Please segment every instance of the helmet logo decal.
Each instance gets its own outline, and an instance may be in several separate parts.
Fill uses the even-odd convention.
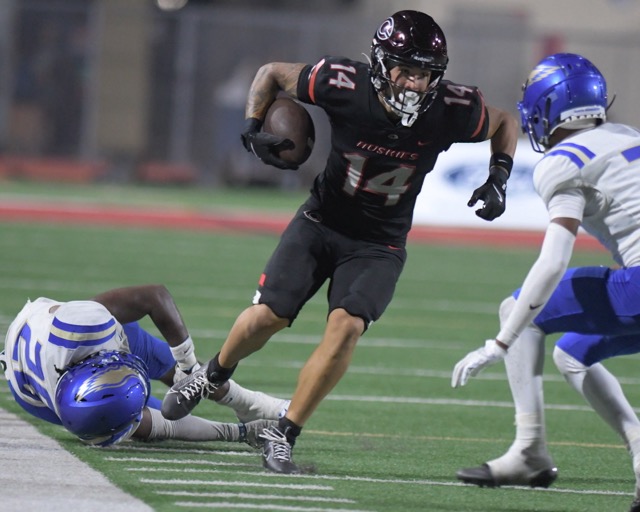
[[[394,21],[392,17],[390,17],[381,24],[377,31],[377,35],[378,39],[383,40],[387,40],[392,36],[394,29]]]
[[[561,67],[556,65],[551,66],[549,65],[539,65],[533,70],[528,79],[526,85],[527,87],[547,77],[557,71],[561,69]]]
[[[136,374],[132,369],[123,366],[101,374],[86,380],[79,388],[76,396],[76,400],[83,401],[87,394],[95,392],[102,392],[107,393],[110,388],[118,387],[126,384],[127,379],[134,379],[135,384],[140,380]]]

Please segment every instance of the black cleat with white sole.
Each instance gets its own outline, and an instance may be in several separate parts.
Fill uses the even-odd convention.
[[[282,474],[297,474],[301,472],[297,465],[292,461],[292,446],[289,442],[285,434],[281,432],[277,425],[265,428],[260,436],[264,440],[263,449],[263,466],[270,471]]]
[[[481,487],[521,486],[538,487],[547,488],[558,478],[558,471],[556,467],[547,468],[542,470],[535,471],[525,476],[515,476],[511,478],[498,478],[494,477],[488,464],[485,463],[480,466],[461,469],[456,474],[457,478],[465,483],[477,485]]]

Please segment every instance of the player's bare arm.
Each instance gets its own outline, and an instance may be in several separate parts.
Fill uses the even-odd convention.
[[[120,323],[127,323],[139,320],[148,315],[152,320],[169,344],[179,344],[187,338],[188,331],[171,295],[165,286],[152,284],[114,289],[100,294],[92,299],[103,304]]]
[[[298,96],[296,92],[299,74],[306,64],[300,63],[287,63],[275,62],[263,65],[258,71],[252,83],[248,96],[245,112],[245,118],[264,119],[267,109],[275,99],[280,90],[295,98]]]
[[[519,134],[518,121],[514,116],[505,111],[489,105],[487,105],[487,110],[489,118],[489,126],[487,135],[487,139],[491,139],[491,145],[492,153],[503,153],[513,157],[515,152]]]

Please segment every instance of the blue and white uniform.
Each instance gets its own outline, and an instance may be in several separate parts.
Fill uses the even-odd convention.
[[[587,366],[613,356],[640,352],[640,234],[640,130],[621,124],[605,123],[598,127],[579,132],[551,148],[537,165],[534,174],[534,184],[538,193],[545,203],[551,219],[564,217],[580,220],[582,227],[608,250],[620,268],[594,267],[571,268],[567,270],[542,310],[533,321],[546,334],[557,332],[565,333],[556,345]],[[521,332],[525,315],[512,315],[497,338],[509,342],[511,334]],[[535,300],[518,300],[518,308],[535,307]],[[534,287],[543,290],[545,283],[530,283],[529,288],[535,293]],[[513,294],[518,298],[521,289]]]
[[[54,402],[57,381],[68,367],[102,350],[130,352],[140,357],[147,364],[150,379],[158,379],[176,365],[168,344],[146,332],[136,323],[121,325],[102,304],[94,301],[80,301],[60,302],[43,297],[28,302],[9,326],[5,341],[6,377],[15,400],[26,410],[33,415],[50,422],[60,424]],[[151,396],[147,405],[160,409],[160,400]]]

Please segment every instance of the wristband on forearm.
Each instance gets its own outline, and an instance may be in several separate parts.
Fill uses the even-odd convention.
[[[513,158],[505,153],[495,153],[491,155],[489,173],[492,177],[498,178],[503,185],[510,176],[513,165]]]

